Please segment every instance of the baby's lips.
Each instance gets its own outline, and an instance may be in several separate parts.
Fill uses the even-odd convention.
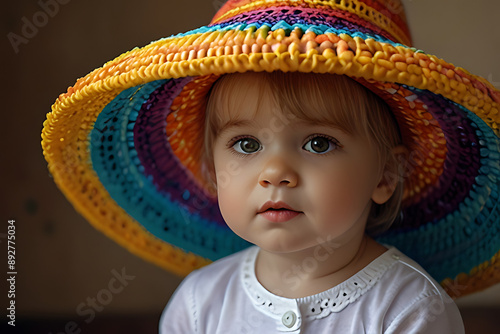
[[[266,211],[270,209],[279,210],[286,210],[301,213],[300,211],[294,209],[286,203],[282,201],[275,202],[273,201],[266,201],[268,202],[264,203],[258,211],[258,213],[261,213]]]

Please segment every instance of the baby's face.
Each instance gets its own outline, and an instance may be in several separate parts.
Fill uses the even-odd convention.
[[[270,252],[291,252],[307,249],[327,240],[334,240],[340,244],[347,242],[364,231],[372,200],[378,203],[387,200],[386,190],[380,183],[382,176],[377,160],[377,153],[366,139],[345,132],[336,127],[304,121],[280,109],[269,94],[259,95],[258,88],[246,82],[245,97],[232,96],[249,102],[242,103],[237,113],[230,110],[221,113],[223,128],[214,141],[214,160],[220,210],[228,226],[242,238]]]

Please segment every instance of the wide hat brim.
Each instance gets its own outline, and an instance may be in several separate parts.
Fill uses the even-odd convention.
[[[456,298],[500,282],[500,266],[497,261],[500,248],[500,210],[499,199],[500,167],[499,112],[500,92],[485,80],[432,55],[390,40],[376,33],[352,31],[345,27],[301,23],[273,22],[247,24],[222,22],[160,40],[125,53],[79,80],[56,100],[44,124],[42,146],[55,182],[79,212],[97,228],[133,252],[173,272],[183,275],[212,261],[240,250],[250,245],[233,233],[222,220],[216,198],[201,175],[199,159],[203,145],[203,132],[206,97],[217,78],[228,73],[255,71],[313,72],[346,75],[365,85],[389,104],[401,129],[403,140],[410,152],[403,205],[404,220],[377,238],[381,242],[393,245],[417,261]]]

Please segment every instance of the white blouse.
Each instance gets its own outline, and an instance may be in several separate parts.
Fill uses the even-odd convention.
[[[167,305],[160,320],[160,334],[202,333],[211,334],[255,333],[259,334],[274,333],[340,333],[344,334],[355,333],[464,333],[463,323],[457,306],[435,281],[416,263],[392,247],[359,272],[342,283],[328,290],[312,296],[294,299],[280,297],[266,290],[257,280],[254,269],[259,248],[254,246],[225,258],[192,273],[183,281]]]

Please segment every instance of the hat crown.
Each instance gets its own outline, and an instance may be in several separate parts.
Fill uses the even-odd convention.
[[[407,45],[411,45],[411,39],[403,6],[400,0],[228,0],[219,10],[212,20],[211,24],[217,24],[231,20],[239,21],[246,24],[246,14],[257,11],[265,11],[270,19],[276,16],[276,12],[286,9],[292,8],[296,10],[313,10],[315,16],[334,17],[349,21],[365,28],[370,28],[373,33],[382,35],[387,38],[395,42]],[[298,13],[291,11],[290,19]]]

